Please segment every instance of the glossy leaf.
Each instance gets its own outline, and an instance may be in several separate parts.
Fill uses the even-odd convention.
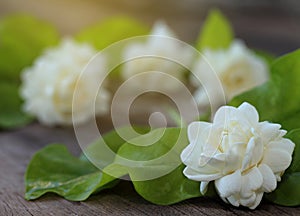
[[[85,158],[79,159],[72,156],[67,150],[65,146],[56,144],[48,146],[34,155],[28,167],[25,178],[26,186],[26,199],[34,199],[48,192],[53,192],[58,194],[69,200],[84,200],[92,194],[115,185],[117,181],[116,179],[128,174],[133,182],[135,188],[138,193],[147,200],[156,204],[166,205],[178,202],[189,198],[201,196],[199,189],[199,182],[192,181],[186,178],[182,173],[184,166],[181,162],[180,157],[181,150],[188,144],[185,128],[160,128],[132,139],[121,146],[121,142],[125,141],[115,132],[111,132],[103,137],[112,150],[119,150],[114,162],[104,168],[103,172],[100,171]],[[87,156],[89,152],[96,150],[97,152],[102,148],[98,144],[94,144],[86,150]],[[93,154],[90,158],[94,159],[103,160],[97,154]],[[146,132],[146,129],[137,129],[142,132]]]
[[[233,39],[234,35],[233,29],[232,28],[229,22],[225,16],[218,10],[212,10],[209,14],[205,21],[200,34],[197,41],[196,46],[197,50],[202,50],[206,48],[215,49],[225,49],[229,47]]]
[[[18,87],[18,85],[13,83],[0,82],[0,96],[1,100],[0,107],[0,128],[10,129],[13,128],[20,127],[25,125],[32,121],[33,118],[27,115],[21,111],[22,100],[19,96]]]
[[[293,158],[292,162],[290,166],[286,172],[287,173],[291,173],[300,172],[300,129],[296,129],[291,131],[285,136],[288,138],[292,140],[295,144],[295,148],[293,154]]]
[[[26,191],[25,198],[29,200],[35,199],[48,192],[52,192],[60,195],[69,200],[79,201],[87,199],[90,195],[96,191],[114,186],[116,182],[114,178],[105,174],[104,174],[95,167],[88,161],[79,159],[73,156],[69,153],[64,145],[53,144],[46,147],[35,154],[28,166],[25,176]]]
[[[200,183],[195,181],[190,180],[183,175],[184,164],[182,164],[170,173],[159,178],[151,180],[145,181],[134,181],[133,183],[136,191],[145,199],[155,204],[164,205],[168,205],[176,203],[190,198],[203,196],[200,192]]]
[[[132,136],[128,136],[130,128],[132,127],[122,127],[117,130],[113,130],[107,133],[100,139],[91,144],[86,148],[81,156],[81,159],[85,159],[90,161],[95,165],[98,167],[102,167],[103,168],[111,164],[114,160],[118,150],[126,141],[118,134],[121,133],[126,133],[128,139],[132,139],[137,135],[135,134],[130,135]],[[133,129],[139,134],[144,134],[148,132],[150,128],[146,127],[140,127],[134,126]]]
[[[300,189],[299,185],[300,179],[300,172],[294,172],[296,173],[287,174],[282,178],[282,182],[279,183],[278,187],[274,192],[269,195],[266,196],[266,198],[274,203],[281,205],[288,206],[296,206],[300,205]]]
[[[83,155],[78,159],[70,154],[64,145],[53,144],[46,147],[35,154],[29,164],[25,176],[26,191],[25,198],[29,200],[37,198],[46,193],[51,192],[55,193],[69,200],[79,201],[87,199],[92,193],[96,193],[106,188],[109,188],[115,185],[119,181],[116,179],[126,174],[127,170],[125,170],[121,167],[117,167],[113,165],[107,166],[102,172],[97,168]],[[113,131],[104,135],[102,140],[96,142],[89,146],[85,151],[87,157],[95,163],[103,161],[101,150],[103,147],[103,140],[105,144],[115,152],[116,152],[125,141],[120,137],[116,131]],[[135,130],[140,133],[145,133],[149,129],[142,127],[134,127]],[[129,128],[126,127],[119,129],[124,132]],[[113,176],[106,174],[110,172]]]
[[[185,128],[163,128],[161,129],[157,129],[144,136],[140,136],[125,144],[119,149],[118,154],[114,163],[120,165],[127,170],[137,192],[147,200],[153,203],[161,205],[167,205],[179,202],[189,198],[201,196],[199,189],[200,189],[200,183],[187,179],[182,173],[184,166],[181,162],[180,158],[180,154],[183,149],[188,143]],[[139,143],[140,146],[131,143]],[[157,137],[160,137],[157,141]]]
[[[298,50],[281,57],[274,61],[271,67],[271,77],[269,81],[261,86],[257,87],[234,98],[229,104],[234,106],[238,106],[245,101],[255,106],[260,115],[260,120],[265,120],[280,123],[285,129],[289,130],[300,127],[300,122],[298,119],[300,111],[300,93],[299,89],[300,83],[300,50]]]
[[[58,33],[54,27],[48,23],[40,20],[32,16],[28,15],[12,15],[7,17],[6,17],[0,21],[0,60],[0,75],[1,81],[11,81],[18,82],[20,81],[19,76],[22,69],[27,66],[31,65],[35,58],[39,56],[46,47],[51,46],[57,44],[59,37]]]
[[[300,184],[299,186],[300,178],[300,129],[298,129],[290,132],[287,136],[289,138],[296,144],[296,147],[293,154],[293,160],[291,165],[287,171],[285,173],[282,178],[281,182],[278,182],[278,186],[276,190],[270,194],[267,194],[266,197],[269,200],[275,203],[280,205],[291,206],[295,206],[300,205]]]

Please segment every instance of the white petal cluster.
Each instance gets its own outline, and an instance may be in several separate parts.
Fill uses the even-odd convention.
[[[24,111],[36,117],[40,122],[49,125],[65,125],[72,124],[72,105],[75,88],[80,88],[76,104],[74,104],[76,111],[76,115],[74,122],[80,123],[88,120],[96,114],[105,113],[108,109],[108,101],[110,97],[109,92],[102,88],[97,95],[99,85],[98,80],[105,77],[101,67],[105,67],[105,58],[97,58],[98,63],[96,68],[89,68],[88,75],[85,75],[85,79],[79,79],[81,73],[87,64],[97,52],[94,48],[87,44],[78,44],[70,39],[65,39],[58,47],[52,48],[45,51],[43,55],[36,59],[33,66],[25,69],[22,73],[22,78],[21,95],[25,101],[24,106]]]
[[[262,84],[268,80],[269,76],[268,68],[265,62],[246,47],[244,43],[239,40],[235,40],[227,50],[215,50],[205,49],[203,52],[203,57],[200,57],[196,62],[192,71],[194,75],[190,78],[193,84],[198,87],[194,95],[196,102],[201,106],[205,106],[209,105],[209,98],[213,97],[218,98],[218,95],[211,95],[207,96],[206,92],[209,91],[204,88],[216,88],[208,78],[207,73],[215,73],[220,81],[223,88],[226,101],[230,101],[235,96],[254,87]],[[201,83],[206,82],[204,87]]]
[[[170,28],[165,23],[160,21],[155,23],[149,37],[147,37],[145,42],[140,42],[132,43],[125,47],[123,54],[123,60],[126,62],[123,67],[121,74],[124,80],[134,78],[135,80],[130,87],[134,90],[145,90],[154,89],[158,91],[168,91],[168,92],[177,90],[181,85],[178,84],[178,80],[181,81],[184,79],[185,68],[179,64],[186,65],[191,64],[193,60],[191,51],[184,47],[176,38],[176,36]],[[151,73],[153,71],[165,73],[173,77],[173,79],[160,73]],[[136,76],[134,75],[142,75],[143,76]],[[143,73],[148,71],[149,73]],[[173,62],[175,61],[180,63]]]
[[[201,193],[205,193],[209,182],[213,181],[216,189],[220,197],[226,202],[230,203],[235,206],[245,206],[253,209],[257,207],[261,201],[264,193],[273,191],[277,186],[277,181],[280,181],[284,172],[290,165],[295,144],[291,140],[282,137],[286,134],[286,131],[281,129],[281,125],[267,122],[259,122],[259,117],[255,107],[247,103],[244,103],[237,108],[226,106],[221,107],[215,115],[213,123],[201,122],[194,122],[189,125],[188,130],[188,136],[190,144],[182,151],[181,158],[186,167],[183,174],[190,179],[197,181],[201,181],[200,188]]]

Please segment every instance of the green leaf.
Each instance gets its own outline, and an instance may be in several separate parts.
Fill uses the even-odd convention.
[[[64,145],[53,144],[46,147],[35,154],[29,164],[25,176],[26,191],[25,198],[29,200],[37,198],[46,193],[51,192],[55,193],[69,200],[79,201],[87,199],[92,193],[96,193],[104,189],[112,187],[119,181],[116,179],[126,174],[127,170],[111,165],[107,166],[102,172],[91,163],[87,158],[96,163],[109,163],[109,161],[105,161],[105,156],[102,151],[104,145],[107,145],[113,152],[117,152],[119,148],[125,141],[120,137],[116,131],[113,131],[104,135],[102,140],[100,140],[90,145],[85,151],[86,156],[82,154],[79,159],[73,156],[69,153]],[[148,129],[144,127],[133,127],[139,133],[144,133],[148,131]],[[125,132],[129,127],[120,128],[120,131]],[[109,175],[105,173],[112,173],[113,175]]]
[[[116,183],[115,178],[108,175],[104,174],[88,161],[79,159],[73,156],[69,153],[64,145],[53,144],[46,147],[35,154],[28,166],[25,176],[26,191],[25,198],[29,200],[35,199],[48,192],[52,192],[60,195],[69,200],[77,201],[86,200],[93,192],[114,186]]]
[[[5,18],[0,21],[0,75],[1,81],[7,80],[16,82],[20,82],[19,76],[22,69],[26,66],[31,65],[35,58],[39,56],[45,47],[51,46],[57,44],[59,37],[58,33],[54,27],[48,23],[40,20],[32,16],[28,15],[13,15]]]
[[[300,172],[300,129],[295,129],[291,131],[285,136],[288,138],[292,140],[295,144],[295,148],[293,154],[293,158],[292,162],[290,166],[286,172],[287,173],[291,173]]]
[[[300,189],[299,185],[300,179],[300,172],[294,172],[296,173],[287,174],[283,176],[282,180],[279,184],[277,189],[273,192],[270,194],[266,195],[266,198],[276,204],[287,206],[296,206],[300,205]]]
[[[148,34],[149,30],[147,26],[143,24],[132,18],[122,16],[120,17],[116,17],[109,19],[83,30],[78,34],[74,37],[80,42],[86,42],[90,43],[99,50],[101,50],[105,48],[111,44],[130,37]]]
[[[300,128],[300,122],[297,117],[300,115],[300,50],[298,50],[281,57],[274,61],[271,67],[271,79],[266,83],[234,98],[229,104],[233,106],[238,106],[245,101],[255,106],[259,113],[262,121],[266,120],[273,122],[280,123],[285,129],[290,130],[296,128]]]
[[[161,205],[167,205],[179,202],[186,199],[201,196],[199,189],[200,189],[200,183],[187,179],[182,173],[184,166],[181,162],[180,158],[180,154],[183,149],[188,143],[188,141],[185,128],[160,128],[152,131],[144,136],[140,136],[126,143],[120,147],[115,163],[127,170],[137,192],[145,199],[153,203]]]
[[[266,194],[266,198],[271,201],[277,204],[287,206],[295,206],[300,205],[300,184],[299,186],[300,178],[300,129],[297,129],[292,131],[286,136],[293,141],[296,145],[293,156],[293,160],[291,165],[282,178],[281,182],[278,183],[278,185],[277,189],[273,192],[269,194]]]
[[[95,165],[98,167],[105,167],[111,164],[114,160],[118,150],[126,141],[118,134],[121,133],[125,134],[124,133],[128,136],[127,139],[131,139],[135,137],[137,135],[135,134],[131,134],[133,135],[129,136],[131,127],[122,127],[117,130],[113,130],[107,133],[100,139],[91,144],[85,149],[83,154],[81,155],[81,159],[85,159],[90,161]],[[142,127],[134,126],[133,128],[136,133],[140,134],[144,134],[148,132],[149,131],[149,127]]]
[[[198,182],[187,179],[183,174],[183,170],[185,166],[182,164],[170,173],[159,178],[151,180],[145,181],[134,181],[133,183],[136,191],[145,199],[155,204],[164,205],[168,205],[176,203],[190,198],[197,197],[201,197],[202,195],[200,192],[200,183]]]
[[[18,91],[18,85],[13,83],[4,83],[0,82],[0,96],[1,100],[0,107],[0,128],[10,129],[23,126],[29,123],[34,119],[21,111],[22,100],[19,96]]]
[[[198,50],[202,50],[206,48],[215,49],[225,49],[229,47],[233,39],[234,35],[233,29],[232,28],[229,22],[226,17],[225,18],[219,10],[212,10],[209,14],[205,21],[204,25],[203,25],[201,33],[198,38],[196,43],[196,47]]]
[[[92,194],[107,188],[113,187],[117,182],[117,178],[128,174],[133,181],[134,186],[137,192],[147,200],[156,204],[167,205],[181,201],[189,198],[201,196],[199,189],[200,185],[199,182],[192,181],[186,178],[182,172],[185,166],[181,163],[180,154],[182,150],[188,143],[185,128],[160,128],[132,139],[121,146],[121,142],[125,141],[114,131],[104,136],[103,140],[107,141],[106,145],[118,153],[113,163],[106,166],[102,172],[83,157],[78,159],[69,154],[65,146],[56,144],[50,145],[35,154],[29,165],[25,176],[26,190],[26,199],[34,199],[48,192],[54,192],[70,200],[78,201],[87,199]],[[88,154],[94,150],[100,152],[102,144],[98,142],[87,148],[85,152],[89,158],[96,160],[103,160],[97,157],[102,154]],[[138,129],[141,133],[146,132],[146,129]],[[123,132],[127,130],[126,127]]]
[[[56,30],[53,26],[30,15],[12,15],[0,20],[0,77],[1,81],[0,86],[0,96],[2,101],[0,105],[0,128],[13,128],[23,126],[30,122],[32,118],[23,113],[21,110],[22,101],[19,96],[18,91],[18,87],[20,83],[20,74],[23,68],[32,64],[35,58],[39,56],[46,47],[54,45],[58,42],[59,36]]]

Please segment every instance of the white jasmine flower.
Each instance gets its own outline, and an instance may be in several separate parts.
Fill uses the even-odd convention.
[[[170,28],[163,22],[156,22],[149,36],[144,43],[140,42],[130,44],[124,49],[123,56],[123,60],[129,60],[124,65],[121,73],[122,77],[126,80],[138,74],[145,72],[157,71],[166,73],[181,81],[184,79],[184,68],[177,63],[173,62],[174,60],[186,65],[191,64],[192,60],[192,53],[179,42],[173,39],[177,37]],[[174,79],[161,75],[158,73],[148,73],[141,76],[135,77],[136,81],[132,82],[132,90],[137,90],[154,89],[158,91],[172,91],[176,90],[180,87]],[[138,58],[130,61],[133,58]]]
[[[22,71],[22,78],[21,95],[25,101],[24,108],[25,112],[37,117],[39,121],[47,125],[64,124],[72,124],[72,103],[74,91],[76,86],[81,89],[77,99],[77,104],[75,104],[76,112],[74,121],[80,123],[86,121],[94,115],[93,111],[94,105],[96,114],[105,113],[108,109],[108,105],[109,93],[103,88],[97,96],[97,93],[99,85],[98,80],[104,77],[104,73],[101,71],[101,67],[90,67],[83,79],[78,79],[82,71],[91,58],[96,54],[96,50],[88,44],[78,44],[69,39],[62,41],[59,47],[49,49],[35,61],[33,66]],[[105,67],[105,59],[97,58],[98,65]]]
[[[282,137],[286,134],[286,131],[280,129],[281,125],[267,122],[259,122],[259,117],[255,107],[247,103],[244,103],[237,108],[226,106],[221,107],[215,115],[213,123],[201,122],[193,122],[188,127],[188,136],[190,143],[182,152],[181,158],[186,167],[183,172],[188,178],[197,181],[201,181],[200,188],[201,193],[205,193],[209,182],[213,181],[216,189],[219,195],[224,201],[236,206],[242,205],[253,209],[257,207],[261,201],[264,193],[273,191],[277,186],[277,181],[280,181],[284,172],[290,165],[292,158],[292,154],[295,144],[290,140]]]
[[[202,52],[204,57],[200,57],[196,62],[193,70],[192,71],[195,76],[191,77],[193,84],[199,87],[194,94],[195,99],[199,105],[204,106],[209,105],[209,101],[206,93],[207,89],[204,89],[200,82],[206,82],[206,86],[210,86],[207,88],[214,88],[213,84],[209,85],[211,82],[207,76],[208,73],[216,73],[223,87],[224,93],[227,101],[230,101],[234,97],[245,91],[262,84],[268,80],[269,76],[268,67],[264,61],[247,48],[243,42],[239,40],[235,40],[227,50],[213,50],[207,49]],[[210,97],[218,98],[217,95],[210,95]]]

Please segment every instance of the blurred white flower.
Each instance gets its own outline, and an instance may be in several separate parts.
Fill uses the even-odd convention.
[[[183,44],[176,40],[176,36],[170,28],[163,22],[156,22],[149,36],[147,37],[145,42],[138,42],[129,44],[124,50],[123,54],[123,58],[126,62],[123,67],[121,73],[122,77],[126,80],[136,75],[142,75],[134,78],[135,79],[131,86],[131,90],[143,90],[154,89],[160,91],[176,91],[180,86],[176,80],[183,81],[185,69],[179,64],[190,65],[193,60],[193,55],[191,51],[185,48]],[[151,73],[152,70],[168,74],[174,78],[174,79],[159,73]],[[144,72],[150,72],[150,73],[141,74]],[[175,61],[180,63],[173,62]]]
[[[200,188],[201,193],[205,193],[209,182],[214,181],[217,192],[224,201],[236,206],[242,205],[253,209],[257,207],[261,201],[264,193],[273,191],[277,186],[277,181],[280,181],[284,172],[290,165],[295,144],[290,140],[282,137],[286,134],[286,131],[280,129],[281,125],[267,122],[259,122],[259,117],[255,107],[247,103],[244,103],[237,108],[226,106],[221,107],[215,115],[213,123],[201,122],[194,122],[189,125],[188,130],[188,136],[190,143],[182,152],[181,158],[186,167],[183,172],[188,178],[197,181],[201,181]]]
[[[82,71],[93,56],[97,53],[95,49],[87,44],[78,44],[69,39],[65,39],[58,47],[46,50],[43,55],[36,59],[33,66],[25,69],[22,73],[22,78],[21,95],[25,101],[24,106],[24,111],[36,117],[42,123],[49,125],[53,125],[60,124],[65,125],[72,124],[72,104],[75,87],[80,88],[78,92],[75,106],[76,112],[74,122],[80,123],[86,121],[94,116],[94,106],[95,108],[95,114],[100,114],[108,111],[108,101],[110,97],[109,93],[106,89],[101,89],[98,95],[99,80],[104,77],[103,67],[105,67],[105,58],[97,58],[98,63],[94,66],[89,66],[83,79],[79,79]]]
[[[215,87],[207,75],[209,73],[216,73],[216,74],[220,81],[224,91],[226,101],[230,101],[235,96],[254,87],[262,84],[268,80],[269,76],[268,67],[264,60],[255,55],[252,51],[247,48],[243,42],[239,40],[235,40],[227,50],[215,50],[205,49],[203,52],[203,57],[200,57],[196,62],[192,71],[195,76],[191,76],[191,80],[194,85],[198,87],[194,95],[196,102],[201,106],[205,106],[209,105],[209,99],[206,93],[207,89],[200,85],[206,82],[205,84],[206,88],[210,88],[214,89]],[[210,95],[209,97],[218,98],[218,95]],[[222,102],[220,101],[220,105],[225,105]]]

